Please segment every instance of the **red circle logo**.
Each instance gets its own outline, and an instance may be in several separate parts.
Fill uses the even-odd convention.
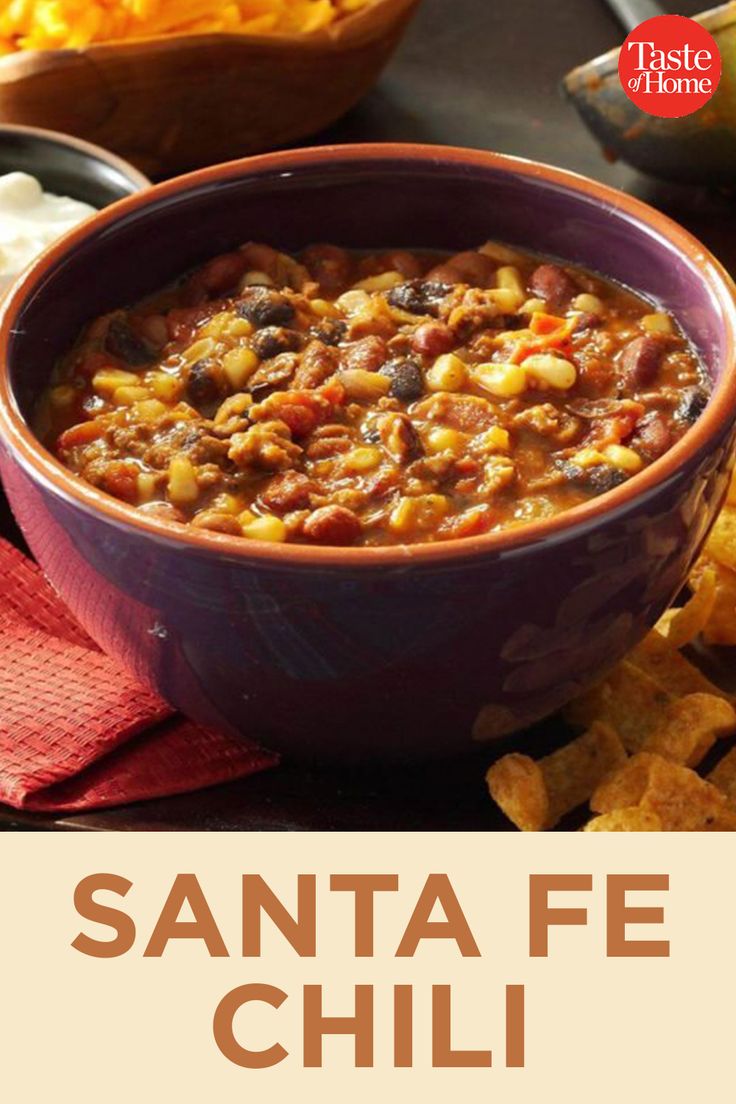
[[[643,22],[628,35],[622,46],[619,58],[619,77],[628,98],[643,111],[654,116],[673,118],[689,115],[705,105],[713,95],[720,81],[722,64],[717,45],[706,29],[692,19],[675,15],[661,15]]]

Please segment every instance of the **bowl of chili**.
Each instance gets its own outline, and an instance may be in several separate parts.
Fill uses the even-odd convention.
[[[14,510],[33,552],[74,613],[103,648],[189,716],[301,756],[345,759],[414,758],[459,752],[535,721],[579,693],[639,640],[679,590],[723,499],[733,450],[736,383],[732,377],[736,324],[733,284],[714,259],[686,231],[638,201],[563,170],[489,153],[433,147],[378,145],[290,151],[209,168],[164,184],[101,213],[47,251],[9,295],[0,331],[0,470]],[[56,450],[38,439],[39,400],[50,388],[78,387],[81,414],[140,463],[141,484],[106,482],[117,456]],[[535,463],[553,487],[588,487],[558,509],[505,514],[472,497],[513,466],[527,500]],[[210,437],[189,509],[179,456],[161,449],[131,417],[159,417],[171,401],[184,451]],[[374,510],[349,495],[366,486],[343,464],[391,463],[390,448],[400,448],[406,418],[423,454],[402,466]],[[308,428],[294,395],[307,389],[273,377],[276,369],[298,374],[316,344],[330,349],[331,370],[312,382]],[[313,249],[317,240],[352,250],[350,289],[328,289],[331,253]],[[395,315],[383,333],[356,331],[356,291]],[[331,540],[314,516],[337,507],[359,516],[360,530]],[[256,237],[296,268],[269,269],[269,254],[241,248]],[[283,475],[310,481],[310,488],[284,507]],[[390,345],[380,365],[360,361],[370,336]],[[73,349],[87,376],[56,377]],[[181,329],[156,337],[161,315],[177,310]],[[561,436],[554,448],[534,447],[554,421]],[[263,440],[265,426],[292,444],[280,453]],[[592,324],[597,290],[612,324]],[[441,528],[475,509],[483,523]],[[327,322],[346,324],[348,333],[329,344]],[[360,395],[370,376],[381,376],[380,395]],[[434,457],[460,450],[443,475]],[[232,519],[203,525],[196,517],[213,512]],[[190,353],[214,333],[216,347]],[[480,456],[485,482],[471,481]],[[564,387],[578,389],[562,411]],[[462,388],[450,382],[461,361]],[[221,416],[221,405],[246,394]]]

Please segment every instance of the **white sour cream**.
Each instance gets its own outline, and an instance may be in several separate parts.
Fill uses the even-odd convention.
[[[5,283],[7,279],[19,273],[54,240],[95,212],[92,206],[72,198],[45,193],[37,178],[22,172],[13,172],[0,176],[0,282]]]

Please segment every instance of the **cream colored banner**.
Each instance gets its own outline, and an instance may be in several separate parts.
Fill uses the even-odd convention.
[[[0,1081],[4,1100],[74,1104],[152,1102],[239,1104],[243,1100],[344,1102],[395,1101],[411,1094],[431,1104],[496,1100],[509,1104],[667,1101],[676,1104],[732,1093],[736,978],[735,837],[723,835],[229,835],[18,835],[1,839]],[[354,1017],[358,1000],[358,1036],[333,1033],[329,1017]],[[667,876],[669,888],[634,888],[633,875]],[[578,875],[577,889],[550,889],[549,875]],[[271,1066],[255,1070],[236,1063],[247,1051]],[[332,875],[388,875],[376,883],[341,881]],[[644,940],[655,945],[632,957],[630,943]],[[244,933],[243,875],[261,875],[249,879]],[[275,923],[274,916],[305,956],[301,957]],[[296,925],[298,874],[301,880],[301,912]]]

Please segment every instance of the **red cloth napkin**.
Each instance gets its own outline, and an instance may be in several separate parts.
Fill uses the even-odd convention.
[[[0,801],[19,809],[44,812],[90,809],[182,793],[250,775],[277,762],[275,756],[246,741],[227,738],[184,719],[159,698],[146,691],[113,660],[104,655],[77,624],[36,566],[5,541],[0,540]]]

